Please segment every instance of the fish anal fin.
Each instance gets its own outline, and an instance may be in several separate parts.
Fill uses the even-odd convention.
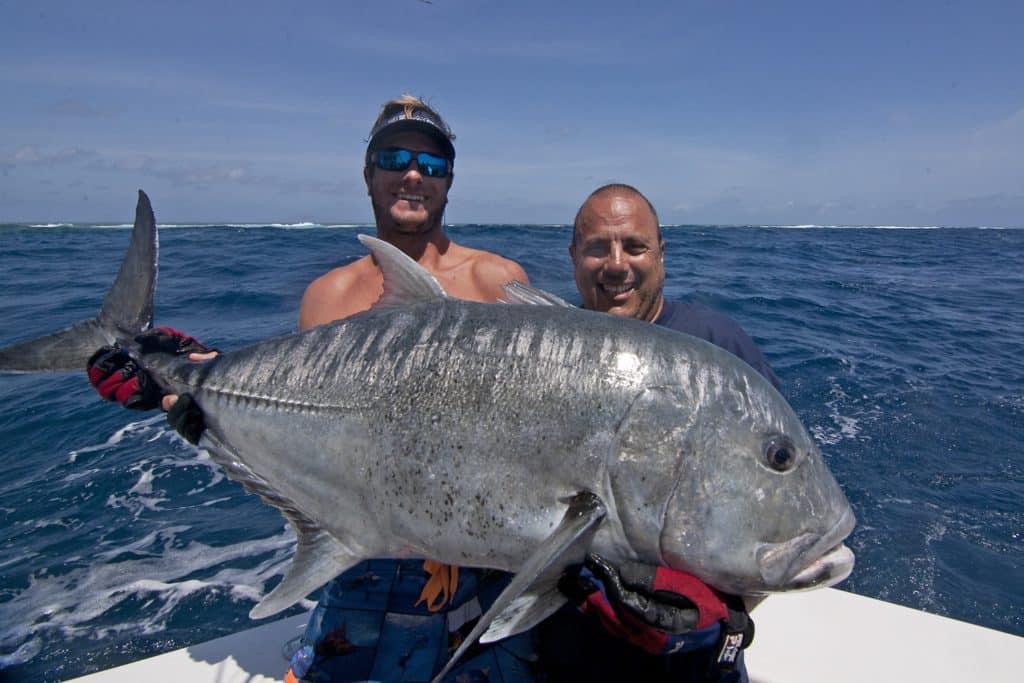
[[[292,563],[283,580],[249,612],[252,619],[268,617],[295,604],[339,574],[366,558],[365,549],[357,545],[350,547],[337,538],[324,531],[317,522],[306,514],[292,501],[250,468],[217,434],[213,428],[204,431],[200,445],[207,449],[212,460],[222,468],[230,479],[241,484],[247,492],[257,495],[268,505],[278,509],[297,534],[297,547]]]
[[[517,634],[528,629],[559,608],[566,600],[557,593],[557,579],[565,567],[582,562],[600,522],[606,514],[605,506],[598,496],[587,491],[576,494],[570,501],[568,509],[557,527],[531,554],[512,580],[465,638],[444,668],[432,681],[438,683],[448,673],[470,646],[501,617],[501,621],[489,638],[488,642]]]
[[[311,532],[303,528],[300,533],[295,556],[283,580],[250,611],[250,618],[257,619],[268,617],[291,606],[322,586],[330,580],[360,561],[362,558],[353,554],[339,541],[323,531]]]

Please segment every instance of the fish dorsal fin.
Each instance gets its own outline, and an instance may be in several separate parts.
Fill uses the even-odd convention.
[[[557,581],[565,567],[582,562],[600,522],[606,514],[605,506],[595,494],[586,491],[575,494],[562,520],[552,533],[536,548],[510,582],[464,640],[440,673],[434,677],[432,683],[438,683],[454,666],[467,649],[483,634],[488,642],[517,634],[529,629],[561,607],[568,599],[557,590]]]
[[[513,304],[556,306],[575,308],[572,304],[551,293],[517,281],[512,281],[502,285],[505,295],[504,303]]]
[[[447,298],[447,294],[436,279],[423,267],[395,246],[382,240],[361,233],[356,238],[370,250],[383,274],[384,282],[384,293],[374,307],[397,306],[420,302],[432,301]]]

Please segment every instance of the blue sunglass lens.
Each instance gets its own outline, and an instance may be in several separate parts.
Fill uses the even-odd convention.
[[[448,172],[448,160],[443,157],[424,152],[418,152],[414,153],[409,150],[398,148],[379,150],[375,153],[376,164],[380,169],[391,171],[403,171],[407,169],[415,155],[419,171],[426,176],[440,178],[447,176]]]
[[[417,163],[421,173],[431,177],[446,177],[448,170],[448,164],[447,159],[429,153],[421,152],[417,154]]]
[[[412,161],[412,152],[402,149],[385,149],[376,152],[376,162],[378,167],[384,170],[393,171],[401,171],[406,169]]]

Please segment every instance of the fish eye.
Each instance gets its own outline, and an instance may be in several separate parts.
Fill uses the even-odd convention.
[[[765,461],[769,468],[778,472],[785,472],[790,470],[796,465],[797,457],[797,452],[793,444],[786,437],[780,436],[776,436],[769,439],[765,447]]]

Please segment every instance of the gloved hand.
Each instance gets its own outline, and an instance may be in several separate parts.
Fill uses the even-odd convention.
[[[160,406],[163,392],[149,373],[142,369],[136,359],[119,346],[105,346],[96,351],[87,362],[87,372],[90,383],[104,399],[121,403],[124,407],[137,410],[149,410]],[[169,353],[177,355],[215,351],[189,336],[170,327],[162,326],[138,335],[135,340],[140,346],[140,353]]]
[[[157,353],[168,353],[176,355],[182,355],[194,353],[208,353],[216,350],[205,345],[189,335],[167,326],[161,326],[147,331],[135,337],[135,341],[140,345],[140,354]]]
[[[169,424],[188,441],[194,445],[198,444],[205,427],[205,420],[201,409],[195,402],[191,394],[183,394],[172,404],[167,413],[167,419]]]
[[[163,392],[149,374],[140,368],[136,360],[118,346],[104,346],[97,350],[87,362],[87,373],[90,382],[104,400],[120,402],[123,407],[135,410],[149,410],[159,407]]]
[[[691,575],[664,567],[632,562],[624,563],[616,568],[601,556],[591,553],[579,571],[565,573],[559,583],[559,589],[585,613],[593,615],[609,633],[630,642],[651,654],[666,654],[715,646],[720,636],[720,621],[727,618],[728,610],[723,601],[705,584]]]

